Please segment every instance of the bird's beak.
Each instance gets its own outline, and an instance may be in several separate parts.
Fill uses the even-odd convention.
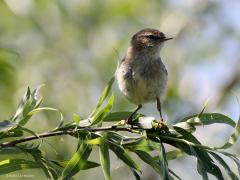
[[[160,40],[163,42],[173,39],[173,37],[169,38],[164,37],[166,38]]]

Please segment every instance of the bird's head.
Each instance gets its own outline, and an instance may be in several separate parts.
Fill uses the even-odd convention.
[[[140,31],[133,35],[132,39],[131,44],[134,49],[143,50],[157,49],[161,50],[160,49],[164,43],[164,42],[174,38],[168,38],[164,35],[165,34],[159,31],[159,30],[147,28]]]

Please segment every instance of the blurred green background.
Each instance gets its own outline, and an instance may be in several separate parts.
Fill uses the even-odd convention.
[[[159,29],[167,35],[175,38],[165,44],[161,56],[169,71],[169,81],[164,106],[164,114],[169,123],[177,122],[183,117],[200,112],[208,99],[207,111],[225,113],[235,120],[239,118],[239,105],[236,99],[240,92],[240,1],[236,0],[229,1],[219,0],[185,0],[181,1],[175,0],[124,0],[120,1],[110,0],[51,0],[5,0],[0,2],[0,116],[1,120],[8,119],[14,112],[18,103],[28,86],[35,87],[40,84],[47,85],[41,90],[41,94],[44,98],[44,105],[60,109],[63,113],[65,121],[72,121],[72,113],[77,113],[83,118],[87,117],[95,105],[105,85],[114,73],[118,62],[124,55],[132,35],[136,32],[146,27]],[[69,159],[76,148],[76,140],[70,137],[47,138],[42,145],[48,158]],[[212,127],[203,127],[199,129],[197,135],[204,144],[221,145],[231,132],[228,128],[219,125]],[[43,132],[55,127],[58,123],[59,115],[51,113],[42,113],[30,121],[26,126],[38,132]],[[191,179],[194,175],[197,180],[201,178],[194,169],[196,161],[192,158],[181,158],[177,161],[169,162],[170,167],[184,179]],[[131,172],[112,156],[111,165],[113,179],[133,179]],[[113,110],[132,110],[135,106],[127,101],[120,93],[115,84],[116,99]],[[100,167],[92,170],[80,172],[75,179],[104,179]],[[160,179],[147,165],[142,165],[143,169],[143,179]],[[142,109],[142,113],[159,118],[154,104],[148,104]],[[18,171],[11,174],[33,174],[35,179],[43,179],[44,175],[41,170]],[[234,146],[231,151],[240,154],[240,146]],[[94,160],[98,161],[98,155],[90,157]],[[54,149],[58,150],[58,154],[54,153]]]

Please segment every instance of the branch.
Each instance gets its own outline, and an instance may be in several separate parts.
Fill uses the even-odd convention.
[[[78,127],[78,128],[76,131],[75,129],[71,130],[65,130],[46,132],[42,133],[37,136],[31,136],[25,137],[20,139],[7,142],[1,143],[0,146],[1,148],[8,147],[13,147],[20,143],[26,142],[37,139],[42,138],[50,137],[54,136],[67,135],[74,135],[76,132],[81,131],[95,132],[100,131],[127,131],[133,133],[137,133],[139,129],[140,130],[145,130],[141,128],[131,127],[133,128],[125,127],[120,127],[110,126],[108,127],[97,127],[93,128],[85,127]]]

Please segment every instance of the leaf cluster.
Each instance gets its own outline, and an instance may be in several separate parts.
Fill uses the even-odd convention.
[[[106,87],[96,106],[87,119],[81,119],[79,115],[74,114],[72,122],[68,123],[64,123],[62,114],[56,109],[48,107],[40,107],[42,100],[37,97],[39,87],[32,91],[28,88],[17,109],[15,114],[9,119],[0,122],[0,154],[16,154],[21,153],[26,155],[25,159],[14,158],[6,159],[0,162],[0,173],[1,175],[20,170],[36,168],[42,169],[48,179],[73,179],[73,176],[82,171],[101,166],[105,179],[107,180],[111,179],[111,167],[110,150],[132,171],[133,175],[136,179],[141,179],[142,170],[133,155],[134,154],[143,162],[151,166],[162,179],[182,179],[169,167],[168,162],[183,156],[192,156],[197,159],[196,169],[200,176],[205,180],[209,179],[209,173],[218,179],[223,180],[226,176],[230,179],[236,180],[239,179],[240,169],[240,162],[239,157],[226,151],[229,148],[236,142],[240,131],[240,118],[236,124],[235,121],[225,115],[217,113],[204,113],[203,111],[199,114],[186,117],[176,124],[171,126],[165,123],[159,122],[152,118],[140,114],[136,115],[132,129],[128,127],[121,121],[126,119],[131,112],[111,112],[114,101],[114,94],[109,95],[111,91],[111,87],[114,81],[113,77]],[[41,149],[41,141],[34,143],[27,142],[34,139],[39,140],[45,137],[59,135],[67,134],[78,139],[77,149],[70,159],[64,160],[57,160],[48,158]],[[198,126],[205,126],[210,125],[218,123],[231,126],[233,131],[226,143],[218,147],[212,147],[207,145],[203,145],[193,134],[197,129]],[[60,116],[60,123],[55,129],[51,130],[44,134],[38,134],[31,130],[24,127],[29,120],[36,114],[47,110],[59,112]],[[99,161],[95,162],[89,160],[93,147],[98,147],[99,151]],[[225,161],[223,156],[230,158],[237,167],[238,172],[234,172]],[[110,127],[103,126],[105,122],[118,122]],[[24,136],[24,132],[29,132],[32,136],[28,138]],[[171,150],[166,149],[166,144],[171,145]],[[127,135],[120,131],[130,131]]]

